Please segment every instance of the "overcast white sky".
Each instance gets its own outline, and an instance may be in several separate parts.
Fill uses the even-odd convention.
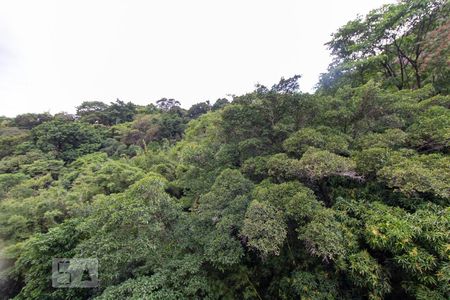
[[[50,0],[0,0],[0,115],[13,116],[19,113],[49,111],[53,113],[62,111],[75,112],[74,107],[87,100],[113,101],[117,98],[139,104],[148,104],[164,97],[176,98],[187,109],[191,104],[206,100],[213,101],[228,94],[241,94],[252,90],[256,82],[271,86],[283,76],[302,75],[300,83],[302,91],[312,91],[320,73],[325,71],[330,61],[329,53],[324,45],[337,28],[355,17],[392,0],[307,0],[227,0],[220,1],[206,0],[152,1],[80,0],[74,1]]]

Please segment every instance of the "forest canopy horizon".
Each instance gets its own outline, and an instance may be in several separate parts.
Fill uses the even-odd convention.
[[[98,101],[84,101],[76,109],[76,114],[27,113],[12,118],[0,117],[0,299],[349,299],[450,299],[450,71],[450,2],[441,0],[403,0],[382,7],[347,23],[336,31],[328,45],[334,57],[327,73],[322,74],[315,93],[302,93],[299,89],[300,75],[284,78],[270,87],[257,84],[254,91],[233,98],[200,102],[184,110],[177,99],[163,98],[154,104],[138,105],[118,99],[108,104]],[[94,288],[52,288],[52,261],[56,258],[96,259],[100,285]]]

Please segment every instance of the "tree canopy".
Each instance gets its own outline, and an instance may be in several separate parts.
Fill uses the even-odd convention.
[[[328,44],[335,59],[321,79],[314,94],[299,91],[299,75],[282,79],[271,87],[257,84],[254,91],[228,99],[200,102],[185,110],[176,99],[162,98],[154,104],[140,105],[118,100],[109,104],[98,101],[87,101],[78,106],[76,114],[25,114],[12,118],[0,118],[0,299],[383,299],[450,299],[450,97],[449,92],[448,1],[403,0],[379,8],[346,24],[337,30]],[[54,258],[88,258],[97,260],[100,285],[94,288],[52,288],[52,262]]]

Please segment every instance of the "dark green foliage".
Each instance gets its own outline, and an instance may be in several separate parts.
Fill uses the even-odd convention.
[[[12,188],[22,182],[28,178],[29,177],[22,173],[16,173],[14,174],[0,174],[0,199],[4,198]]]
[[[35,127],[32,131],[32,138],[38,148],[44,152],[48,152],[53,153],[56,157],[66,161],[72,161],[82,155],[97,151],[100,147],[102,142],[106,136],[105,132],[100,128],[96,128],[87,124],[79,122],[72,122],[68,123],[60,120],[54,120],[56,121],[47,122]]]
[[[200,116],[201,115],[206,113],[211,110],[211,108],[209,102],[209,101],[206,102],[198,103],[191,106],[191,107],[187,112],[187,116],[192,119],[194,119]]]
[[[213,104],[211,109],[214,111],[221,109],[226,106],[226,105],[230,103],[229,102],[226,98],[220,98],[222,99],[217,99],[215,103]]]
[[[114,102],[113,103],[112,101],[107,110],[107,115],[110,120],[110,124],[117,124],[132,121],[134,116],[136,113],[136,105],[130,102],[126,103],[118,99]]]
[[[126,103],[118,99],[117,98],[116,102],[112,102],[108,105],[100,101],[84,101],[81,105],[77,107],[77,116],[79,116],[82,121],[92,124],[112,125],[132,121],[135,114],[137,110],[137,106],[130,102]]]
[[[437,88],[441,89],[442,78],[448,75],[445,67],[442,69],[435,66],[433,71],[426,68],[439,60],[436,55],[442,55],[441,63],[446,64],[445,59],[448,61],[449,48],[444,41],[449,39],[442,36],[442,40],[436,39],[440,32],[445,30],[450,7],[447,1],[443,0],[424,1],[420,0],[402,0],[395,4],[389,4],[371,11],[365,18],[360,17],[349,22],[333,34],[333,39],[327,44],[335,57],[334,63],[330,68],[330,72],[322,77],[319,86],[328,92],[341,84],[351,83],[355,85],[363,83],[372,78],[380,80],[387,86],[394,86],[399,89],[416,88],[421,88],[424,82],[434,82]]]
[[[28,130],[23,130],[16,127],[0,127],[0,159],[9,155],[13,154],[16,147],[27,140],[29,134]]]
[[[114,103],[84,102],[77,108],[77,115],[24,114],[12,119],[0,117],[0,299],[374,299],[450,299],[450,160],[449,156],[450,124],[448,85],[448,3],[444,1],[404,0],[384,6],[348,23],[338,30],[329,44],[336,59],[323,76],[316,94],[299,92],[299,75],[284,79],[271,87],[257,85],[255,91],[232,99],[198,103],[185,111],[175,99],[164,98],[153,104],[139,106],[118,100]],[[98,258],[101,284],[95,289],[51,288],[51,261],[58,258]]]
[[[165,111],[169,111],[179,106],[180,104],[180,102],[174,99],[171,99],[163,98],[161,99],[156,101],[157,106],[162,110]]]
[[[450,157],[439,154],[432,154],[428,155],[423,155],[408,157],[394,156],[388,165],[379,170],[379,177],[387,181],[387,185],[398,189],[405,194],[410,196],[416,193],[429,193],[445,199],[450,199],[450,183],[448,180],[450,173],[448,166],[450,165]]]
[[[272,254],[276,255],[280,255],[280,249],[286,237],[286,225],[283,221],[283,216],[281,212],[277,210],[269,204],[265,203],[261,203],[254,199],[250,204],[247,210],[241,234],[245,236],[248,240],[248,245],[257,250],[264,256]]]
[[[13,123],[18,127],[24,129],[31,129],[36,126],[45,122],[49,121],[53,118],[52,117],[49,113],[45,113],[37,114],[27,113],[29,114],[24,114],[16,116],[13,120]]]
[[[433,152],[437,151],[448,152],[450,148],[450,132],[448,129],[450,126],[450,110],[441,106],[432,106],[422,114],[408,129],[411,142],[419,151],[426,152]]]
[[[108,105],[100,101],[86,101],[76,108],[76,112],[79,117],[84,121],[88,123],[94,124],[98,123],[103,124],[109,124],[109,119],[107,115],[107,111]]]
[[[297,157],[304,153],[307,149],[310,146],[327,150],[340,154],[344,154],[348,153],[348,137],[335,131],[328,127],[321,126],[317,128],[303,128],[293,134],[287,139],[283,142],[283,148],[289,153],[296,155]]]
[[[322,271],[310,272],[299,271],[294,273],[291,279],[291,283],[292,287],[296,294],[302,299],[321,299],[326,300],[337,299],[339,295],[337,287],[338,287],[338,281],[334,278],[329,278],[330,274]]]

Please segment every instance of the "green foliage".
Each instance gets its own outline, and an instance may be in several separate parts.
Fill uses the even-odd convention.
[[[12,156],[8,156],[0,160],[0,172],[9,173],[13,173],[18,171],[22,165],[29,164],[36,160],[50,158],[41,151],[37,150],[32,150],[22,154]]]
[[[256,138],[252,138],[243,141],[238,144],[237,147],[240,154],[241,160],[242,161],[246,160],[248,158],[254,157],[258,156],[263,155],[268,152],[268,149],[267,144],[270,142],[267,140]]]
[[[241,233],[244,236],[248,239],[248,245],[257,250],[264,256],[271,254],[278,255],[280,254],[280,249],[283,244],[286,237],[286,224],[284,224],[281,212],[277,210],[269,204],[259,202],[255,200],[250,203],[250,204],[246,212],[244,223]]]
[[[15,174],[0,174],[0,199],[4,198],[12,188],[22,182],[28,178],[29,177],[22,173],[17,173]]]
[[[313,148],[309,148],[304,154],[300,160],[298,164],[299,172],[304,176],[313,180],[319,180],[319,179],[333,175],[347,176],[352,177],[356,176],[354,172],[355,167],[355,163],[348,158],[337,155],[326,150],[321,150]]]
[[[328,127],[322,127],[315,128],[303,128],[298,131],[285,140],[282,147],[289,153],[299,156],[306,152],[309,146],[326,150],[340,154],[344,154],[348,152],[348,138],[344,135],[337,132]]]
[[[83,102],[80,106],[78,106],[76,111],[78,116],[80,117],[82,121],[92,124],[97,124],[112,125],[131,121],[136,113],[136,105],[130,102],[126,103],[118,99],[117,98],[116,102],[112,102],[108,105],[100,101],[87,101]]]
[[[450,197],[450,183],[448,179],[450,175],[448,167],[450,164],[450,157],[439,154],[432,154],[428,155],[418,155],[411,157],[395,157],[390,164],[382,168],[378,173],[381,179],[385,180],[388,186],[395,188],[407,195],[411,196],[416,193],[428,193],[448,200]]]
[[[363,136],[358,139],[358,146],[365,150],[368,148],[390,148],[395,149],[399,147],[405,146],[407,141],[408,135],[400,129],[388,129],[382,133],[370,133]]]
[[[60,120],[54,120],[56,121],[46,122],[32,129],[32,137],[38,148],[44,152],[52,152],[56,157],[66,161],[73,161],[78,157],[89,153],[94,152],[100,148],[102,140],[105,138],[105,134],[101,128],[97,128],[80,122],[72,122],[68,123]]]
[[[285,153],[280,153],[272,156],[268,158],[266,165],[268,172],[266,173],[277,181],[280,182],[297,178],[300,176],[299,161],[294,159],[290,159]]]
[[[64,162],[59,160],[52,160],[38,159],[29,164],[22,165],[21,168],[22,172],[33,177],[34,177],[47,174],[51,174],[53,178],[57,178],[62,168],[63,168]]]
[[[25,142],[28,137],[28,131],[24,130],[14,127],[0,127],[0,159],[13,154],[15,147],[24,142]]]
[[[209,102],[209,101],[206,102],[198,103],[191,106],[191,107],[187,112],[188,117],[192,119],[193,119],[197,118],[203,114],[204,114],[211,110],[211,108]]]
[[[268,168],[267,161],[268,163],[268,158],[263,156],[259,156],[257,157],[253,157],[246,160],[244,162],[242,165],[241,169],[244,174],[250,178],[255,181],[260,181],[267,177],[268,172]]]
[[[430,77],[435,77],[434,80],[439,88],[440,81],[435,79],[446,75],[447,67],[436,68],[438,76],[433,72],[426,72],[426,63],[436,62],[436,53],[445,54],[449,52],[445,45],[434,46],[440,42],[433,41],[433,35],[437,36],[439,32],[431,33],[438,28],[447,28],[441,24],[446,22],[449,10],[448,1],[436,0],[431,1],[413,0],[402,0],[395,4],[385,5],[378,9],[372,10],[365,18],[359,17],[343,26],[333,35],[333,39],[327,44],[335,57],[334,63],[330,68],[330,73],[334,76],[324,75],[321,80],[320,86],[327,91],[335,89],[337,85],[353,81],[357,83],[363,83],[366,78],[376,78],[384,81],[387,86],[394,86],[400,89],[415,87],[420,88],[423,84],[424,79],[432,81]],[[425,59],[425,67],[421,66]]]
[[[109,104],[96,101],[83,102],[77,109],[77,114],[25,114],[12,118],[0,117],[0,299],[419,299],[450,299],[450,293],[450,196],[448,50],[448,3],[444,1],[404,0],[381,7],[340,27],[329,44],[335,59],[313,95],[299,92],[298,74],[268,87],[258,84],[253,92],[233,97],[233,101],[219,98],[213,106],[208,101],[196,104],[186,110],[174,99],[163,98],[152,104],[140,106],[118,100]],[[98,258],[101,285],[94,289],[60,289],[51,287],[51,261],[56,258]]]
[[[180,104],[180,102],[174,99],[171,99],[163,98],[158,100],[157,99],[156,103],[159,108],[164,111],[168,111],[179,106]]]
[[[355,158],[357,171],[364,175],[374,177],[377,172],[382,169],[385,165],[389,163],[392,152],[387,148],[382,148],[377,147],[373,148],[368,148],[356,153]]]
[[[408,128],[409,136],[411,143],[421,151],[448,151],[450,148],[450,113],[449,109],[439,106],[432,106],[419,117],[415,123]]]
[[[215,111],[221,109],[226,106],[226,105],[230,103],[229,102],[226,98],[220,98],[222,99],[217,99],[215,103],[212,106],[212,110]]]
[[[108,154],[108,156],[119,158],[117,157],[131,157],[135,156],[140,152],[141,148],[136,145],[124,145],[126,144],[120,142],[113,138],[107,138],[102,144],[102,148],[99,150]]]
[[[248,106],[244,105],[229,105],[224,108],[222,115],[223,123],[222,128],[224,133],[227,141],[233,142],[237,142],[242,141],[249,138],[255,138],[260,137],[264,135],[263,131],[267,126],[264,121],[261,117],[259,112],[252,109]]]
[[[44,113],[38,114],[28,113],[26,114],[22,114],[17,116],[13,119],[13,123],[18,127],[24,129],[31,129],[42,123],[50,121],[53,117],[48,113]]]
[[[178,299],[182,297],[182,293],[173,290],[169,288],[165,288],[161,289],[161,285],[164,284],[164,279],[159,276],[155,276],[149,277],[144,276],[128,280],[121,285],[108,287],[100,296],[94,299],[101,300],[126,299],[134,299],[136,300],[144,298],[147,299]]]
[[[132,166],[123,161],[108,159],[105,153],[95,153],[79,158],[71,164],[63,176],[62,181],[63,185],[69,189],[82,191],[81,199],[88,199],[97,194],[106,194],[117,193],[125,191],[130,185],[144,177],[144,173],[141,169]]]
[[[327,209],[323,209],[316,213],[315,211],[311,222],[310,222],[305,226],[299,229],[299,238],[303,241],[308,252],[313,256],[319,257],[325,262],[334,261],[343,258],[347,253],[347,252],[352,245],[347,240],[345,229],[342,223],[336,221],[332,210]]]
[[[334,278],[330,278],[330,274],[322,271],[322,272],[317,271],[313,273],[309,272],[301,271],[297,271],[292,277],[292,286],[298,296],[302,299],[309,299],[326,300],[337,299],[339,295],[338,294],[338,282]]]
[[[242,227],[245,211],[249,201],[248,194],[253,187],[251,182],[243,177],[243,175],[237,170],[226,169],[217,177],[210,191],[204,195],[199,200],[198,212],[200,220],[204,223],[203,231],[205,235],[204,240],[204,249],[207,260],[211,262],[216,268],[223,269],[236,264],[239,262],[244,253],[239,241],[233,232],[237,231]]]
[[[348,273],[350,278],[355,285],[367,290],[368,298],[371,299],[381,299],[386,294],[390,292],[391,288],[387,274],[383,270],[383,269],[371,255],[366,251],[363,251],[350,255],[348,259],[349,261]]]
[[[411,241],[419,229],[407,220],[408,214],[399,208],[391,208],[379,203],[375,203],[368,212],[366,222],[364,233],[369,244],[375,249],[388,249],[394,253],[399,253],[404,250],[410,245]]]
[[[107,112],[108,105],[100,101],[85,101],[76,108],[77,115],[81,117],[83,121],[93,124],[97,123],[104,124],[108,124],[109,122]]]
[[[158,176],[150,175],[134,184],[123,194],[97,197],[94,202],[91,215],[82,225],[81,230],[87,234],[88,238],[78,245],[77,250],[81,254],[90,257],[94,256],[98,258],[101,268],[102,280],[107,285],[122,280],[125,275],[132,271],[128,267],[146,259],[150,265],[156,262],[159,257],[158,250],[170,231],[177,216],[176,205],[164,191],[166,183],[164,179]]]

